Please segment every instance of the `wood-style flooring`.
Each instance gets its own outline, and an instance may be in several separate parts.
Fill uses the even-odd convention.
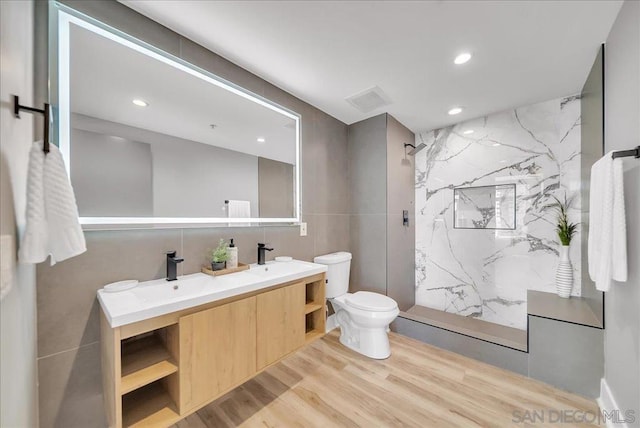
[[[499,427],[549,426],[561,416],[578,420],[585,413],[588,421],[599,411],[595,402],[505,370],[395,334],[391,333],[392,356],[386,360],[371,360],[340,345],[336,331],[325,337],[312,343],[209,405],[176,424],[173,428],[238,427]],[[595,426],[586,424],[563,423],[556,426]]]

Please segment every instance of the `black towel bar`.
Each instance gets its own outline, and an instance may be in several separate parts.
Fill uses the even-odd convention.
[[[636,158],[640,158],[640,146],[637,146],[635,149],[622,151],[617,151],[612,153],[612,158],[616,159],[614,158],[628,157],[632,156]]]
[[[32,113],[39,113],[44,115],[44,127],[43,150],[45,153],[49,153],[50,149],[49,142],[49,135],[50,113],[50,106],[48,103],[44,103],[44,109],[39,109],[31,107],[25,106],[19,104],[19,97],[16,95],[13,96],[14,108],[14,116],[19,119],[20,117],[20,111],[26,111]]]

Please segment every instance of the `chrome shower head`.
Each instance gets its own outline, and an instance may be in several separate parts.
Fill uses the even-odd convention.
[[[420,151],[426,147],[426,144],[424,143],[419,144],[417,147],[415,145],[407,143],[404,144],[405,149],[408,147],[412,147],[412,150],[407,153],[408,155],[413,156]]]

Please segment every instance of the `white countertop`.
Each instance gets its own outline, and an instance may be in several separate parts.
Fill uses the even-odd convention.
[[[117,327],[228,298],[318,274],[327,271],[327,266],[303,261],[294,260],[287,262],[269,262],[264,265],[251,265],[250,270],[215,277],[201,273],[182,276],[176,281],[167,281],[163,279],[143,282],[133,289],[114,293],[106,292],[101,288],[98,292],[98,299],[111,327]]]

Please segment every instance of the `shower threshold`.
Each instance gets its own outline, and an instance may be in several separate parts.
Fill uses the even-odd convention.
[[[488,342],[514,349],[520,351],[527,352],[527,331],[501,325],[473,318],[450,313],[417,305],[416,305],[400,313],[399,316],[405,318],[418,322]]]

